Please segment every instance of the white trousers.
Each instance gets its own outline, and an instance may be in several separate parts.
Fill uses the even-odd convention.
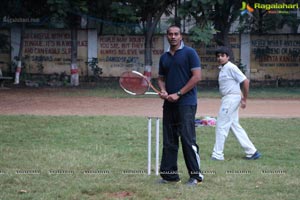
[[[225,142],[230,130],[231,130],[246,153],[246,157],[250,157],[256,152],[256,148],[250,140],[246,132],[239,123],[239,108],[241,99],[241,95],[227,95],[222,98],[221,103],[220,109],[218,114],[216,127],[215,132],[216,135],[214,148],[211,156],[219,160],[224,160],[224,152],[223,154]]]

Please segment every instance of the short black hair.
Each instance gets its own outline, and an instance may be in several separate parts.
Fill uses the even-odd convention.
[[[167,34],[170,28],[174,28],[175,27],[179,29],[179,30],[181,34],[181,30],[180,26],[179,26],[175,24],[174,25],[170,25],[167,29]]]
[[[229,52],[230,52],[228,47],[224,46],[220,46],[220,47],[216,49],[215,53],[216,57],[219,53],[226,54],[228,56],[229,56]]]

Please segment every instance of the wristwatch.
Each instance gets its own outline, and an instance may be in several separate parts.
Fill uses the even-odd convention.
[[[180,89],[177,93],[177,94],[180,98],[182,96],[182,92],[181,94]]]

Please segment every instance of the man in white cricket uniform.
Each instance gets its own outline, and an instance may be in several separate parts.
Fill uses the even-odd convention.
[[[218,80],[219,84],[219,91],[222,96],[221,105],[219,110],[215,132],[216,136],[215,143],[212,155],[212,160],[224,160],[224,149],[225,141],[228,135],[230,130],[234,133],[241,146],[244,150],[246,155],[245,159],[254,160],[260,158],[261,154],[257,150],[249,138],[245,131],[239,123],[239,107],[245,109],[249,88],[249,81],[247,78],[240,70],[237,66],[229,61],[229,50],[225,47],[221,47],[216,50],[216,56],[218,61],[220,65],[219,69],[220,69]]]

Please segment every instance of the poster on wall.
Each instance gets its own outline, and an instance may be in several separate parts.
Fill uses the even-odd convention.
[[[5,39],[7,43],[0,45],[0,68],[3,73],[9,73],[11,71],[10,68],[10,43],[9,30],[0,30],[0,37],[2,37],[4,42]]]
[[[144,54],[145,50],[144,45],[144,36],[140,35],[128,35],[126,36],[100,36],[98,39],[99,42],[98,47],[98,57],[99,63],[103,70],[103,76],[109,76],[107,77],[115,76],[119,76],[123,71],[134,70],[144,73]],[[158,36],[153,38],[152,60],[152,76],[157,76],[159,58],[164,51],[163,46],[163,36]]]
[[[71,53],[71,30],[40,30],[30,29],[26,31],[24,37],[24,45],[23,52],[24,60],[26,64],[26,69],[28,73],[41,73],[46,74],[66,72],[67,74],[70,73]],[[77,63],[79,67],[79,73],[83,74],[87,69],[85,62],[87,61],[87,32],[83,30],[78,30],[78,39],[77,43],[78,47],[77,58]]]
[[[251,38],[251,56],[252,78],[255,79],[293,79],[297,76],[297,71],[299,74],[300,62],[300,42],[299,35],[262,35],[264,36],[252,35]]]

